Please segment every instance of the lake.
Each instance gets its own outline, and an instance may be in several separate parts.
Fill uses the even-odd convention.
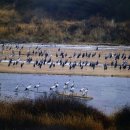
[[[79,90],[83,87],[89,88],[88,89],[88,95],[93,97],[94,99],[90,101],[87,101],[86,104],[90,105],[96,108],[97,108],[107,114],[109,114],[116,111],[122,107],[126,105],[130,105],[130,78],[116,77],[106,77],[86,76],[72,76],[62,75],[58,75],[30,74],[16,74],[0,73],[0,80],[1,86],[0,95],[0,99],[8,98],[12,98],[12,100],[16,98],[24,98],[22,97],[29,98],[35,98],[44,93],[37,93],[36,89],[32,87],[33,88],[31,89],[36,91],[24,92],[26,86],[27,87],[30,83],[34,86],[39,83],[40,83],[39,92],[43,92],[44,91],[49,92],[50,87],[54,85],[55,81],[59,83],[59,91],[63,90],[64,83],[70,79],[71,83],[74,81],[76,87],[75,92],[79,92]],[[19,92],[18,93],[14,92],[15,88],[19,83]]]

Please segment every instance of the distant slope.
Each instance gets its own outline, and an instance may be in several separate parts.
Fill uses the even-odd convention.
[[[130,44],[130,0],[0,0],[0,42],[6,41],[9,42],[13,41],[16,42],[41,42],[72,43],[74,44],[79,43],[107,43]]]

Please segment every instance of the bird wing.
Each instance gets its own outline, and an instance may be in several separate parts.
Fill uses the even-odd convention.
[[[31,85],[30,85],[26,87],[29,89],[30,87],[31,89]]]

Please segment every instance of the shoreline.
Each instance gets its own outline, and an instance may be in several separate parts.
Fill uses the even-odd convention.
[[[21,67],[13,68],[8,68],[7,66],[5,71],[5,67],[4,65],[4,70],[1,66],[0,69],[0,73],[4,73],[15,74],[33,74],[48,75],[61,75],[76,76],[88,76],[103,77],[115,77],[126,78],[130,78],[130,73],[126,73],[122,72],[124,73],[117,72],[116,74],[112,73],[108,73],[108,72],[106,69],[105,72],[102,68],[102,71],[105,73],[99,73],[97,72],[101,69],[99,66],[99,70],[97,69],[96,71],[96,68],[93,72],[93,70],[89,70],[87,74],[86,72],[87,70],[80,71],[79,69],[76,71],[72,70],[70,73],[69,68],[66,72],[65,70],[63,71],[57,71],[57,69],[55,70],[51,70],[47,69],[46,71],[43,69],[40,70],[39,68],[32,70],[26,70],[19,68]],[[92,68],[87,68],[90,69]]]
[[[28,44],[30,45],[33,44],[39,45],[37,44],[46,45],[73,45],[73,46],[77,45],[81,45],[86,46],[84,45],[88,46],[92,46],[90,45],[95,46],[129,46],[130,44],[130,43],[123,44],[119,43],[105,42],[107,43],[100,42],[102,43],[98,42],[67,42],[69,43],[65,42],[67,43],[63,42],[62,43],[48,42],[28,42],[30,41],[22,42],[17,41],[15,42],[11,41],[7,42],[1,42],[0,40],[0,44],[6,44],[4,45],[8,44],[6,45],[11,44],[9,45],[16,44],[20,45],[25,44],[25,45]]]
[[[125,78],[130,78],[130,76],[114,75],[97,75],[91,74],[93,75],[89,75],[85,74],[87,75],[81,74],[64,74],[60,73],[62,74],[57,73],[53,74],[55,73],[35,73],[31,72],[33,73],[21,72],[23,73],[19,72],[7,72],[9,71],[5,72],[6,71],[2,72],[0,70],[0,73],[4,73],[13,74],[34,74],[39,75],[37,74],[42,75],[60,75],[73,76],[87,76],[92,77],[90,76],[97,77],[112,77]]]

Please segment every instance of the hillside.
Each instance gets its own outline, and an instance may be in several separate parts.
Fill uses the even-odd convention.
[[[125,1],[117,0],[114,1],[110,0],[71,0],[0,0],[0,41],[4,41],[27,42],[55,42],[62,43],[60,42],[73,43],[89,43],[87,42],[94,43],[98,42],[100,43],[104,42],[106,43],[110,42],[114,43],[129,44],[130,40],[129,36],[130,36],[130,0],[123,0]]]
[[[26,11],[33,11],[36,15],[43,16],[45,14],[50,17],[56,19],[79,19],[84,19],[88,18],[92,16],[98,15],[103,17],[112,19],[113,18],[119,21],[119,20],[123,21],[126,20],[130,20],[130,1],[128,0],[108,0],[110,1],[106,0],[1,0],[0,3],[1,6],[9,5],[15,8],[17,11],[23,13],[21,14],[26,14]]]

